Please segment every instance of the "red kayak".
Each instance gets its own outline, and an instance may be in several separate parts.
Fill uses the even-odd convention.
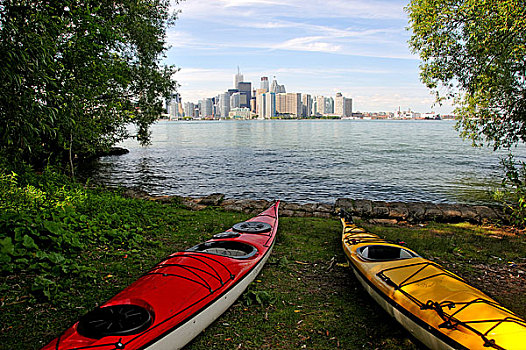
[[[42,349],[95,349],[99,350],[136,349],[180,349],[189,342],[231,306],[258,274],[269,257],[275,241],[278,224],[278,202],[257,216],[236,225],[225,232],[214,235],[211,239],[186,250],[172,254],[159,263],[128,287],[99,307],[83,316],[80,320],[47,345]]]

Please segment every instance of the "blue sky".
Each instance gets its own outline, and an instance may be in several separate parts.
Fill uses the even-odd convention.
[[[407,31],[408,20],[403,8],[409,2],[394,0],[186,0],[173,7],[181,11],[175,26],[169,29],[167,39],[172,48],[167,53],[166,62],[181,68],[175,76],[183,101],[197,102],[201,98],[212,97],[233,87],[233,77],[239,66],[244,78],[259,89],[260,76],[268,76],[270,81],[275,76],[280,84],[284,84],[288,92],[297,92],[315,95],[333,96],[338,92],[342,92],[344,96],[353,98],[353,111],[394,111],[398,109],[425,112],[449,113],[452,109],[449,105],[433,107],[434,98],[419,79],[419,59],[410,52],[407,43],[411,33]]]

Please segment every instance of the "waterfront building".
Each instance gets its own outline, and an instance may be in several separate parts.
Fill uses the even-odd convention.
[[[301,93],[277,93],[276,96],[276,110],[277,114],[286,115],[296,118],[300,116],[302,111],[301,97]]]
[[[218,113],[220,117],[224,118],[228,117],[230,110],[230,96],[228,92],[227,92],[220,94],[219,99],[219,113]]]
[[[195,104],[191,102],[188,102],[184,103],[184,115],[185,117],[194,118],[195,116]]]
[[[240,92],[234,92],[230,97],[230,109],[237,108],[241,107],[241,96]]]
[[[270,92],[278,94],[279,93],[284,93],[286,92],[285,87],[284,85],[279,85],[274,76],[274,78],[270,87]]]
[[[323,115],[325,114],[326,106],[326,98],[323,96],[317,96],[315,97],[316,103],[315,115]]]
[[[302,111],[301,116],[306,118],[311,117],[312,113],[312,110],[313,100],[310,94],[302,94]]]
[[[344,97],[341,93],[337,93],[334,102],[334,114],[341,117],[351,117],[352,115],[352,99]]]
[[[331,97],[329,97],[325,99],[326,104],[325,106],[325,110],[324,114],[327,115],[335,114],[334,113],[334,99]]]
[[[181,97],[179,93],[172,93],[169,98],[165,101],[166,105],[165,106],[166,112],[168,115],[169,119],[178,119],[184,116],[184,111]]]
[[[236,89],[238,89],[238,85],[239,83],[244,81],[244,77],[243,76],[240,72],[239,66],[237,67],[238,71],[237,74],[234,75],[234,84],[233,88]]]
[[[265,90],[264,93],[269,91],[269,82],[268,77],[261,77],[260,89]]]
[[[213,106],[212,99],[210,98],[206,98],[204,99],[199,101],[200,107],[200,117],[204,118],[208,118],[213,117]]]
[[[251,113],[249,108],[241,107],[239,108],[233,108],[229,113],[229,118],[236,119],[250,119],[250,117]]]
[[[250,101],[252,97],[252,93],[251,84],[250,82],[239,82],[237,87],[239,91],[240,95],[240,107],[250,108]]]
[[[264,103],[264,110],[263,108],[264,113],[263,117],[266,119],[270,119],[276,116],[276,94],[271,92],[270,92],[263,94],[265,102]]]

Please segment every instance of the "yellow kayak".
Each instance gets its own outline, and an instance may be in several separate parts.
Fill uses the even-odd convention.
[[[463,279],[435,263],[423,258],[413,251],[399,244],[385,240],[358,227],[349,219],[342,217],[343,230],[342,239],[343,249],[357,278],[371,296],[395,319],[426,346],[432,349],[526,349],[526,321],[482,292],[466,283]]]

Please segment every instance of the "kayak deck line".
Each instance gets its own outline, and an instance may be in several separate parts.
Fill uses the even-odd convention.
[[[460,277],[434,262],[425,259],[404,246],[402,242],[395,242],[383,239],[355,225],[351,219],[342,214],[343,231],[342,236],[343,249],[357,278],[373,298],[392,316],[428,347],[435,349],[479,349],[492,348],[501,350],[506,349],[525,349],[523,342],[526,337],[526,321],[477,289],[469,285]]]
[[[153,350],[179,349],[189,342],[231,306],[254,279],[263,267],[274,246],[278,225],[278,215],[279,200],[262,213],[234,226],[230,229],[186,250],[175,252],[164,258],[145,273],[129,286],[100,306],[81,317],[79,321],[64,331],[42,349],[69,350],[85,350],[89,349],[114,350],[148,349]]]
[[[513,313],[494,301],[484,298],[477,298],[467,301],[447,301],[437,302],[432,300],[422,301],[405,291],[403,288],[409,285],[418,283],[435,278],[443,276],[455,279],[463,283],[467,283],[462,278],[452,273],[436,263],[430,261],[398,266],[382,270],[376,274],[388,284],[392,285],[395,290],[404,294],[422,310],[433,310],[445,321],[437,327],[442,328],[455,329],[459,326],[463,326],[481,337],[484,342],[484,346],[499,349],[504,349],[496,344],[488,338],[488,334],[501,324],[508,322],[516,323],[526,328],[526,321],[522,320]],[[504,313],[510,315],[497,319],[469,320],[461,320],[454,316],[464,311],[469,307],[480,303],[485,304],[490,307],[498,309]],[[392,281],[385,273],[391,271],[416,266],[422,265],[419,269],[404,280],[398,284]],[[477,329],[469,325],[482,323],[494,324],[486,332],[482,333]],[[417,276],[422,273],[427,267],[433,267],[439,270],[439,272],[413,280]],[[444,307],[450,310],[455,309],[459,306],[461,307],[453,313],[444,312]]]

